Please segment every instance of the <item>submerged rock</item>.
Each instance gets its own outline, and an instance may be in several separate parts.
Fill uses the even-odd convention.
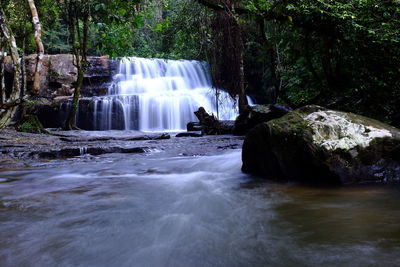
[[[267,178],[279,180],[292,180],[317,184],[349,184],[382,181],[395,181],[400,180],[400,130],[375,120],[354,114],[330,110],[317,106],[306,106],[275,120],[260,124],[248,133],[244,142],[242,155],[243,163],[242,170],[247,173],[259,175]]]
[[[290,109],[283,106],[277,105],[256,105],[254,106],[247,106],[235,120],[235,124],[233,130],[233,135],[243,135],[247,134],[249,130],[253,128],[257,125],[261,123],[269,121],[273,119],[279,118],[292,111]]]

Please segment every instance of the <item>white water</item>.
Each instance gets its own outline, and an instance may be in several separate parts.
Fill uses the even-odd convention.
[[[215,95],[216,91],[212,87],[206,64],[198,61],[182,60],[149,59],[133,57],[122,59],[119,64],[119,70],[110,89],[107,96],[94,99],[93,116],[95,130],[106,130],[117,129],[151,131],[178,131],[185,130],[188,122],[197,120],[194,113],[199,107],[204,107],[208,113],[212,113],[222,120],[234,120],[238,113],[235,102],[226,92],[219,90],[218,107]]]

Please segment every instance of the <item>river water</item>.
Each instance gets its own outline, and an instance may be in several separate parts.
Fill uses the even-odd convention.
[[[72,159],[38,163],[24,169],[0,169],[0,266],[350,266],[400,266],[400,191],[397,187],[313,188],[290,184],[279,184],[267,182],[255,182],[241,172],[241,153],[238,149],[220,154],[197,157],[165,157],[153,153],[131,156],[116,154],[98,157],[84,156]]]

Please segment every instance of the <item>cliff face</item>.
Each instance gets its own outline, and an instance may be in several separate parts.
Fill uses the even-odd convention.
[[[62,109],[64,103],[68,103],[72,98],[74,90],[74,83],[78,74],[76,68],[73,64],[73,56],[69,54],[58,54],[56,55],[45,55],[42,64],[40,87],[39,92],[32,97],[33,102],[28,102],[27,108],[29,114],[37,115],[44,127],[56,128],[62,126],[66,115],[66,111]],[[107,56],[94,57],[88,57],[89,65],[88,69],[84,76],[84,83],[81,92],[81,97],[88,97],[106,95],[112,80],[112,76],[116,69],[117,61],[111,60]],[[28,99],[33,85],[33,78],[36,61],[36,55],[30,55],[25,57],[27,85],[27,91]],[[6,92],[10,93],[13,79],[13,68],[10,56],[6,57],[5,64]]]
[[[39,96],[49,98],[53,98],[59,96],[71,96],[73,93],[73,84],[76,79],[77,72],[72,60],[73,59],[72,55],[66,54],[59,54],[55,55],[44,55],[43,64],[41,72],[41,81],[39,93]],[[107,56],[93,57],[88,58],[89,62],[89,66],[88,70],[85,74],[84,85],[82,92],[83,96],[103,95],[106,94],[112,74],[116,64]],[[27,73],[28,93],[31,88],[33,83],[33,76],[35,65],[35,59],[36,55],[30,55],[25,58]],[[10,80],[13,74],[12,71],[12,64],[10,58],[6,58],[6,62],[5,66],[6,74]]]

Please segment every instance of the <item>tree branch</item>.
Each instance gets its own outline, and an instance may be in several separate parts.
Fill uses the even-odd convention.
[[[197,0],[198,3],[202,4],[202,5],[211,9],[215,11],[222,11],[233,12],[239,15],[248,14],[250,14],[249,10],[246,10],[248,9],[237,7],[239,8],[229,8],[229,7],[225,5],[221,5],[207,0]]]
[[[267,10],[262,10],[258,9],[259,12],[254,12],[245,8],[230,8],[227,6],[218,4],[213,1],[207,0],[195,0],[204,6],[209,8],[215,11],[222,11],[231,12],[235,13],[239,15],[251,15],[268,20],[266,21],[274,20],[285,23],[289,23],[294,26],[318,33],[322,35],[327,35],[328,32],[330,34],[328,35],[337,39],[344,40],[343,35],[337,30],[336,25],[330,24],[325,23],[318,18],[314,18],[311,20],[305,20],[298,17],[293,17],[281,11],[277,11],[277,7],[282,7],[289,2],[287,0],[277,1]]]

